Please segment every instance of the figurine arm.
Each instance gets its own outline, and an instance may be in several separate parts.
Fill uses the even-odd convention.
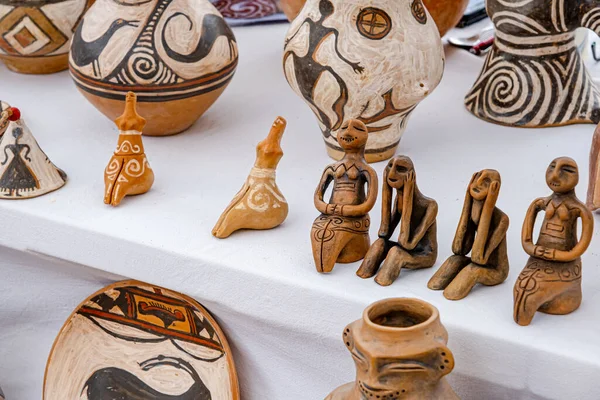
[[[378,188],[377,182],[377,178],[376,173],[370,168],[366,171],[365,176],[368,186],[368,190],[367,197],[366,201],[358,205],[345,205],[341,207],[340,211],[340,215],[347,217],[354,217],[363,216],[369,212],[373,207],[376,201]]]
[[[569,262],[574,260],[581,256],[588,248],[593,235],[594,219],[592,213],[585,207],[581,206],[579,209],[579,216],[582,220],[582,231],[580,241],[569,251],[554,250],[553,260],[561,262]]]
[[[590,160],[589,183],[587,197],[587,203],[588,207],[593,208],[594,199],[594,195],[596,191],[596,185],[600,185],[600,176],[598,176],[598,172],[600,165],[600,127],[596,127],[593,138],[590,153]]]
[[[465,199],[459,222],[452,246],[452,252],[457,255],[465,255],[469,253],[470,249],[465,248],[465,239],[468,232],[468,228],[470,216],[470,211],[472,207],[472,198],[469,191],[471,185],[477,177],[478,173],[475,173],[472,178],[467,188]]]
[[[496,208],[496,204],[500,188],[500,182],[494,180],[490,185],[488,191],[482,210],[472,250],[472,257],[475,262],[479,264],[486,264],[485,257],[486,251],[488,247],[488,239],[493,232],[490,232]]]
[[[29,155],[31,151],[31,150],[30,146],[25,144],[26,145],[21,145],[21,147],[26,149],[26,154],[25,152],[24,157],[27,161],[31,162],[31,157],[30,159]]]
[[[294,34],[285,40],[285,46],[283,47],[286,47],[291,40],[293,40],[305,24],[308,23],[310,28],[311,26],[312,28],[312,22],[313,22],[309,17],[302,22]]]
[[[8,152],[7,152],[9,147],[12,147],[9,145],[5,147],[3,151],[5,156],[5,158],[0,164],[1,165],[5,165],[7,163],[8,159]]]
[[[342,55],[338,48],[338,35],[337,31],[333,30],[332,30],[335,38],[334,49],[340,59],[349,65],[353,68],[354,72],[359,73],[363,73],[364,69],[360,64],[359,62],[354,63],[349,60]]]
[[[414,236],[409,240],[402,240],[401,236],[401,244],[405,249],[409,250],[413,250],[423,238],[429,230],[431,226],[435,223],[438,212],[438,207],[437,202],[433,201],[428,205],[427,210],[421,222],[414,232]]]
[[[501,243],[505,240],[509,225],[509,218],[503,213],[501,213],[500,220],[489,238],[487,245],[483,254],[483,258],[476,257],[473,255],[473,260],[478,264],[483,265],[487,265],[491,256]]]
[[[330,214],[327,209],[329,204],[323,201],[324,195],[333,177],[331,170],[328,166],[322,176],[318,186],[316,189],[314,196],[314,204],[318,211],[324,214]]]
[[[535,246],[533,242],[533,232],[536,219],[538,212],[546,208],[546,199],[542,198],[538,198],[531,204],[526,214],[522,229],[522,245],[525,252],[531,256],[537,257],[535,250]]]
[[[384,171],[382,194],[382,210],[381,223],[378,235],[381,238],[389,240],[398,223],[399,217],[397,210],[397,206],[395,204],[392,212],[392,206],[393,196],[392,189],[388,183],[387,179],[389,170],[387,167]]]

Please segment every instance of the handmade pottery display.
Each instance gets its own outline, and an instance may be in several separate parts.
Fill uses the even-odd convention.
[[[55,341],[47,363],[43,394],[43,400],[88,399],[153,399],[236,400],[240,398],[237,377],[231,351],[224,334],[209,312],[191,298],[168,289],[136,281],[123,281],[111,285],[97,292],[84,301],[69,317]]]
[[[582,270],[581,255],[586,251],[592,239],[594,220],[591,211],[576,197],[575,188],[579,180],[578,166],[575,161],[567,157],[561,157],[552,161],[546,172],[546,182],[553,192],[550,196],[536,199],[528,209],[522,229],[522,244],[525,251],[530,257],[514,286],[514,320],[520,325],[529,325],[536,311],[552,314],[567,314],[577,310],[582,300],[581,282]],[[534,227],[537,215],[542,210],[545,214],[537,242],[533,242]],[[582,223],[581,233],[578,239],[578,218]]]
[[[459,399],[445,378],[454,368],[455,362],[452,352],[447,346],[448,334],[441,322],[438,310],[430,304],[421,300],[408,298],[394,298],[379,301],[366,308],[362,318],[348,325],[343,331],[343,341],[350,352],[356,365],[356,381],[339,387],[327,396],[325,400],[405,399],[420,400],[455,400]]]
[[[376,201],[378,180],[376,173],[366,162],[364,158],[365,146],[368,139],[367,126],[358,120],[350,120],[343,124],[338,133],[338,141],[345,154],[342,160],[328,166],[324,171],[314,195],[314,205],[321,213],[314,222],[311,231],[311,239],[313,255],[317,271],[327,273],[332,271],[336,262],[343,263],[351,263],[362,259],[368,251],[370,244],[369,232],[370,220],[368,212],[372,209]],[[325,192],[333,181],[331,196],[328,202],[324,201]]]
[[[9,104],[5,102],[0,100],[0,136],[1,138],[8,126],[12,112],[10,109],[11,108]]]
[[[296,19],[292,22],[285,41],[283,64],[286,77],[293,90],[304,99],[316,115],[330,156],[338,160],[343,157],[344,151],[335,140],[343,123],[350,119],[357,119],[366,124],[369,130],[369,140],[366,150],[366,158],[368,162],[382,161],[393,156],[406,127],[409,116],[421,100],[434,90],[441,79],[444,66],[444,55],[439,33],[434,22],[420,0],[408,1],[377,0],[365,8],[362,3],[341,0],[309,0]]]
[[[280,144],[286,125],[286,120],[279,116],[273,124],[267,137],[257,145],[255,163],[243,186],[222,214],[212,231],[213,235],[219,238],[226,238],[236,231],[242,229],[269,229],[279,226],[286,218],[288,214],[288,204],[276,183],[276,168],[283,154]]]
[[[589,183],[587,197],[587,206],[593,211],[600,209],[600,126],[597,126],[594,133],[590,154]]]
[[[456,26],[463,15],[470,0],[423,0],[423,4],[435,22],[441,37],[452,28]],[[305,4],[306,0],[279,0],[279,7],[286,15],[290,21],[293,21],[300,12]]]
[[[600,33],[600,3],[593,1],[531,0],[523,1],[487,0],[487,12],[495,26],[495,38],[492,50],[488,54],[481,73],[465,98],[465,103],[468,110],[481,119],[499,124],[522,127],[544,127],[565,125],[577,123],[598,123],[600,119],[600,93],[594,84],[581,58],[575,43],[575,30],[581,26]]]
[[[44,74],[57,72],[68,68],[68,55],[70,40],[74,30],[87,10],[94,0],[2,0],[0,4],[0,59],[13,71],[23,73]]]
[[[54,165],[40,147],[22,118],[18,109],[11,107],[8,127],[0,140],[0,199],[26,199],[40,196],[61,188],[66,182],[67,177],[65,173]]]
[[[148,122],[143,134],[150,135],[168,135],[178,133],[190,127],[213,103],[223,91],[233,77],[238,61],[237,45],[233,33],[214,6],[206,0],[193,1],[187,0],[176,2],[168,0],[127,1],[98,0],[86,14],[78,28],[74,33],[69,62],[71,74],[78,88],[87,99],[106,116],[113,120],[121,114],[127,92],[134,91],[138,97],[138,110]]]
[[[458,300],[467,296],[477,283],[488,286],[498,285],[506,280],[509,270],[506,235],[509,225],[509,217],[496,206],[501,184],[501,176],[496,170],[486,169],[474,174],[468,186],[461,216],[452,246],[453,255],[448,258],[430,280],[427,286],[433,290],[444,290],[443,295],[450,300]]]
[[[136,109],[136,96],[133,92],[129,92],[126,97],[126,104],[124,113],[115,122],[119,130],[119,138],[117,147],[106,168],[104,174],[105,188],[104,203],[117,206],[125,196],[143,194],[150,190],[154,181],[154,173],[147,160],[144,149],[142,138],[142,131],[147,121],[138,115]]]
[[[405,156],[399,156],[390,160],[384,171],[384,179],[382,193],[382,210],[381,225],[378,234],[379,238],[372,244],[356,274],[363,278],[369,278],[377,274],[375,281],[379,284],[385,286],[392,284],[399,275],[402,268],[412,269],[429,268],[435,264],[438,249],[436,220],[438,209],[437,203],[421,193],[416,182],[416,174],[412,160]],[[399,224],[400,228],[398,240],[394,241],[390,239]]]

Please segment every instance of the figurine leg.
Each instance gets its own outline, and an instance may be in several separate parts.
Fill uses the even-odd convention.
[[[428,288],[434,290],[442,290],[446,288],[464,267],[468,265],[471,261],[467,256],[453,255],[448,258],[428,282]]]
[[[475,285],[479,283],[484,285],[491,286],[501,283],[507,278],[503,268],[489,267],[472,263],[463,268],[447,287],[444,291],[444,296],[450,300],[459,300],[467,296]]]
[[[316,267],[318,272],[327,273],[332,271],[336,263],[341,252],[352,239],[352,235],[346,232],[338,231],[333,233],[332,237],[330,238],[317,241],[313,240],[312,243],[313,254]]]
[[[401,269],[413,261],[413,256],[399,246],[394,246],[389,250],[388,254],[375,279],[375,282],[382,286],[389,286],[396,280],[400,273]]]
[[[337,262],[340,263],[350,263],[358,261],[363,259],[367,253],[369,249],[370,245],[370,239],[368,234],[352,234],[352,236],[342,249],[338,257]]]
[[[364,279],[369,278],[375,275],[381,264],[387,255],[389,250],[393,243],[383,238],[379,238],[371,245],[360,267],[355,274]]]

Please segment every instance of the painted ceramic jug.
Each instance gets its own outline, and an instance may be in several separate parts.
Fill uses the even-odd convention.
[[[148,121],[143,134],[150,135],[168,135],[178,133],[190,127],[217,99],[233,77],[237,65],[238,55],[236,40],[231,30],[217,10],[208,0],[98,0],[91,8],[74,34],[69,63],[71,74],[78,88],[91,103],[113,121],[124,110],[126,93],[132,91],[136,93],[138,100],[138,112]]]
[[[488,54],[480,75],[465,98],[465,105],[470,112],[481,119],[498,124],[530,128],[568,125],[578,123],[600,123],[600,92],[592,80],[578,51],[575,40],[575,30],[583,26],[600,34],[600,0],[488,0],[486,4],[487,12],[495,26],[495,39],[492,49]]]
[[[370,0],[366,3],[347,0],[309,0],[298,16],[292,23],[286,38],[283,61],[284,71],[290,86],[315,111],[329,155],[335,159],[341,159],[344,153],[336,141],[337,133],[344,122],[350,119],[357,119],[366,124],[370,133],[365,155],[368,162],[373,162],[390,158],[395,152],[412,111],[438,84],[442,76],[444,64],[443,48],[436,25],[420,0]]]
[[[349,324],[343,332],[343,341],[350,352],[356,365],[356,381],[337,388],[325,400],[403,399],[410,400],[455,400],[459,399],[445,378],[454,368],[453,354],[447,346],[448,334],[440,320],[438,310],[429,303],[417,299],[405,298],[393,298],[379,301],[366,308],[361,319]]]
[[[0,59],[13,71],[22,73],[41,74],[52,73],[67,69],[69,45],[72,34],[88,7],[92,4],[94,0],[0,0]]]

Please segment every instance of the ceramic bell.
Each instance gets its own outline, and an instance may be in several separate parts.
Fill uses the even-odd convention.
[[[136,95],[131,91],[126,97],[126,104],[124,113],[115,122],[119,130],[119,141],[116,149],[104,172],[105,190],[104,203],[117,206],[125,196],[143,194],[150,190],[154,181],[154,173],[147,160],[144,149],[142,138],[142,131],[147,121],[138,115],[136,109]]]
[[[44,74],[57,72],[68,68],[68,55],[70,40],[75,29],[86,11],[94,0],[43,0],[29,1],[5,0],[0,3],[0,59],[13,71],[23,73]]]
[[[408,298],[395,298],[378,301],[366,308],[362,318],[348,325],[343,331],[343,340],[356,365],[356,381],[342,386],[333,391],[325,400],[393,400],[397,399],[418,400],[455,400],[459,399],[445,378],[454,368],[455,362],[452,352],[447,346],[448,334],[441,322],[438,310],[430,304],[421,300]]]
[[[597,126],[594,133],[590,154],[589,183],[587,197],[587,206],[593,211],[600,209],[600,126]]]
[[[284,221],[288,214],[288,204],[276,183],[276,168],[283,154],[280,144],[286,125],[285,118],[278,117],[273,124],[267,138],[258,144],[256,151],[256,161],[242,188],[236,195],[221,216],[212,231],[213,235],[219,238],[226,238],[236,231],[242,229],[270,229],[278,226]]]
[[[176,2],[168,0],[127,1],[97,0],[86,14],[73,37],[69,62],[71,74],[79,90],[96,107],[112,121],[122,113],[127,92],[134,91],[138,96],[138,111],[148,121],[143,134],[155,136],[176,134],[190,127],[217,99],[232,79],[238,62],[237,44],[233,33],[215,7],[207,0],[183,0]]]
[[[514,320],[520,325],[529,325],[537,311],[550,314],[568,314],[579,308],[582,300],[581,282],[582,276],[582,264],[581,257],[590,245],[593,235],[594,218],[591,212],[575,195],[575,188],[579,181],[579,171],[575,161],[567,157],[561,157],[552,161],[546,172],[546,182],[553,193],[549,196],[536,199],[528,209],[522,229],[522,244],[525,251],[530,257],[525,267],[520,274],[514,286]],[[537,215],[541,212],[545,213],[537,241],[533,239]],[[581,219],[581,234],[578,234],[578,223]]]
[[[21,118],[18,109],[12,108],[10,120],[5,133],[0,140],[0,199],[25,199],[40,196],[61,188],[66,183],[67,175],[53,164],[39,146],[29,129]]]
[[[342,124],[351,119],[357,119],[367,126],[370,135],[365,154],[367,162],[381,161],[393,156],[403,134],[410,115],[419,102],[434,90],[441,79],[444,66],[444,54],[438,30],[433,20],[420,0],[377,0],[367,3],[353,2],[346,0],[309,0],[291,25],[285,40],[283,63],[285,75],[292,89],[305,101],[315,114],[322,131],[328,153],[333,158],[339,160],[345,154],[336,139]]]
[[[600,0],[575,0],[567,2],[560,0],[533,0],[521,1],[487,0],[486,9],[495,27],[495,39],[492,49],[488,54],[480,75],[465,98],[466,108],[476,116],[487,121],[499,124],[522,127],[546,127],[582,123],[598,123],[600,119],[600,92],[593,82],[580,56],[575,40],[575,29],[582,27],[600,32]]]

